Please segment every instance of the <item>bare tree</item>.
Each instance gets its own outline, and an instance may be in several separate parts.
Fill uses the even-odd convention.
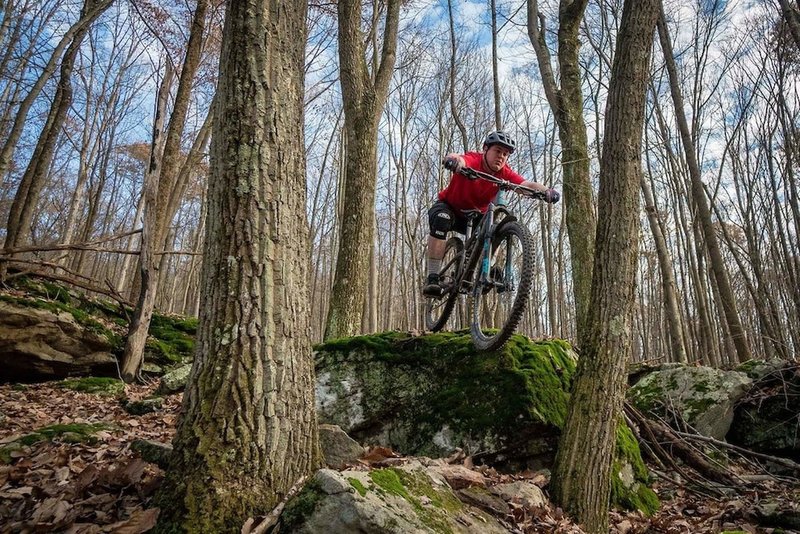
[[[584,322],[587,317],[592,279],[592,267],[596,222],[593,193],[589,177],[589,160],[586,128],[583,116],[582,78],[579,66],[580,43],[578,37],[579,28],[588,0],[561,1],[559,11],[558,48],[558,61],[561,87],[557,87],[551,64],[550,52],[546,42],[545,18],[538,12],[538,1],[532,0],[528,2],[527,21],[528,35],[536,53],[544,90],[557,123],[562,147],[562,159],[564,199],[572,265],[572,277],[576,308],[578,340],[583,345]]]
[[[386,16],[379,64],[374,67],[374,82],[371,79],[365,55],[365,45],[361,30],[361,0],[340,0],[338,6],[340,77],[344,107],[346,140],[344,198],[347,207],[346,216],[341,221],[341,234],[334,281],[325,333],[326,339],[356,334],[360,328],[368,282],[370,253],[364,253],[373,246],[375,203],[378,123],[386,100],[395,60],[400,0],[388,0],[386,4]],[[373,57],[379,56],[375,48]]]
[[[631,351],[631,333],[639,227],[639,190],[641,178],[641,144],[650,58],[659,0],[625,0],[607,101],[600,179],[598,228],[588,328],[572,391],[569,410],[558,449],[551,490],[556,500],[590,533],[607,532],[612,454],[615,450],[617,426],[620,422],[626,375],[626,367]]]

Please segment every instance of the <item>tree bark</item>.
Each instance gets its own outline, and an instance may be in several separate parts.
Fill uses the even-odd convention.
[[[639,232],[639,191],[641,175],[641,148],[646,90],[654,29],[658,12],[658,0],[625,0],[609,88],[600,175],[599,212],[591,300],[587,324],[586,344],[582,348],[567,417],[558,449],[551,490],[557,502],[589,532],[607,532],[610,491],[611,461],[615,446],[616,428],[620,421],[626,381],[626,367],[631,351],[631,337]]]
[[[372,81],[368,70],[361,30],[361,0],[339,0],[338,8],[340,75],[345,117],[345,163],[344,198],[346,206],[341,223],[341,229],[334,281],[325,329],[325,339],[355,335],[361,327],[369,274],[369,249],[373,244],[376,182],[375,172],[377,159],[377,127],[387,96],[395,60],[399,19],[399,0],[388,0],[380,63]]]
[[[677,71],[672,46],[663,12],[663,8],[659,8],[658,31],[661,45],[669,76],[670,86],[675,112],[690,176],[692,196],[696,209],[708,253],[712,271],[717,285],[726,323],[739,361],[743,362],[751,359],[750,349],[738,315],[737,306],[711,217],[711,213],[701,177],[700,169],[685,114],[683,99],[680,89]]]
[[[313,368],[309,332],[310,299],[308,293],[309,248],[305,209],[305,171],[303,129],[304,54],[306,5],[257,0],[232,0],[227,7],[220,63],[219,98],[213,127],[206,236],[202,281],[203,290],[197,349],[185,395],[171,463],[156,502],[162,509],[158,527],[160,532],[238,532],[249,517],[264,515],[274,508],[297,481],[320,465],[313,391]]]
[[[578,342],[582,347],[592,281],[592,265],[595,245],[596,221],[593,193],[589,175],[588,143],[583,112],[582,80],[579,65],[580,43],[578,37],[579,29],[588,0],[562,0],[559,8],[558,54],[561,88],[557,87],[545,38],[544,18],[538,13],[538,1],[530,0],[528,4],[527,21],[528,35],[536,53],[545,94],[557,123],[562,150],[562,161],[564,200],[570,249]]]

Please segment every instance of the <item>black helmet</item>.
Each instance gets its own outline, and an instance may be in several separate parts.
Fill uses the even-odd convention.
[[[510,153],[514,153],[516,146],[516,142],[510,135],[502,131],[494,131],[487,135],[484,141],[484,146],[500,145],[508,149]]]

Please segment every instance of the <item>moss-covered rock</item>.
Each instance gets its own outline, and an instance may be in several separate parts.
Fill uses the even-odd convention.
[[[737,403],[733,422],[726,438],[731,442],[750,449],[773,455],[785,456],[800,462],[800,437],[797,430],[800,426],[800,365],[790,362],[770,362],[766,364],[756,364],[749,371],[758,379],[746,396]]]
[[[431,474],[417,461],[405,466],[367,471],[346,471],[341,473],[326,469],[320,470],[299,494],[288,503],[279,520],[279,532],[308,533],[349,534],[353,532],[367,532],[397,534],[412,532],[490,534],[508,532],[493,517],[476,508],[463,504],[443,479]]]
[[[669,365],[644,377],[631,388],[628,396],[639,409],[657,416],[670,419],[668,411],[677,412],[685,422],[691,425],[701,434],[723,440],[730,427],[733,416],[735,403],[746,393],[752,383],[751,379],[743,373],[735,371],[727,371],[706,367],[693,367],[682,365]]]
[[[104,396],[116,396],[122,394],[124,390],[124,383],[120,380],[108,377],[86,377],[82,378],[70,378],[62,381],[58,385],[65,389]]]
[[[10,290],[0,292],[0,365],[6,370],[3,379],[19,381],[38,381],[90,374],[97,376],[116,376],[118,372],[117,360],[123,351],[131,309],[106,300],[89,297],[83,293],[46,280],[23,276],[14,278]],[[148,372],[163,373],[164,369],[188,360],[193,356],[197,319],[156,314],[152,318],[145,354]]]
[[[566,416],[571,380],[575,370],[576,358],[569,345],[561,340],[534,342],[516,334],[500,352],[476,352],[468,333],[441,333],[417,337],[395,332],[335,340],[315,347],[317,379],[316,394],[320,422],[339,425],[360,443],[389,446],[405,454],[444,457],[458,447],[482,461],[508,471],[552,466],[561,427]],[[631,477],[619,478],[615,491],[615,502],[624,507],[634,507],[650,513],[658,501],[647,486],[648,476],[635,438],[622,423],[617,436],[616,473],[631,472]]]
[[[441,333],[418,337],[390,332],[377,335],[335,340],[316,347],[317,403],[321,422],[339,425],[351,436],[363,443],[388,445],[407,454],[442,456],[459,447],[470,453],[502,450],[518,459],[536,461],[537,457],[550,455],[566,415],[569,383],[575,368],[576,359],[568,344],[555,340],[534,343],[519,335],[513,336],[501,352],[476,352],[467,333]]]

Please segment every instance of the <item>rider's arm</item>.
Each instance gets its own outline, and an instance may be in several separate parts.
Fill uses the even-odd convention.
[[[521,185],[539,192],[543,193],[547,191],[547,187],[537,182],[527,181],[528,180],[521,182]]]

